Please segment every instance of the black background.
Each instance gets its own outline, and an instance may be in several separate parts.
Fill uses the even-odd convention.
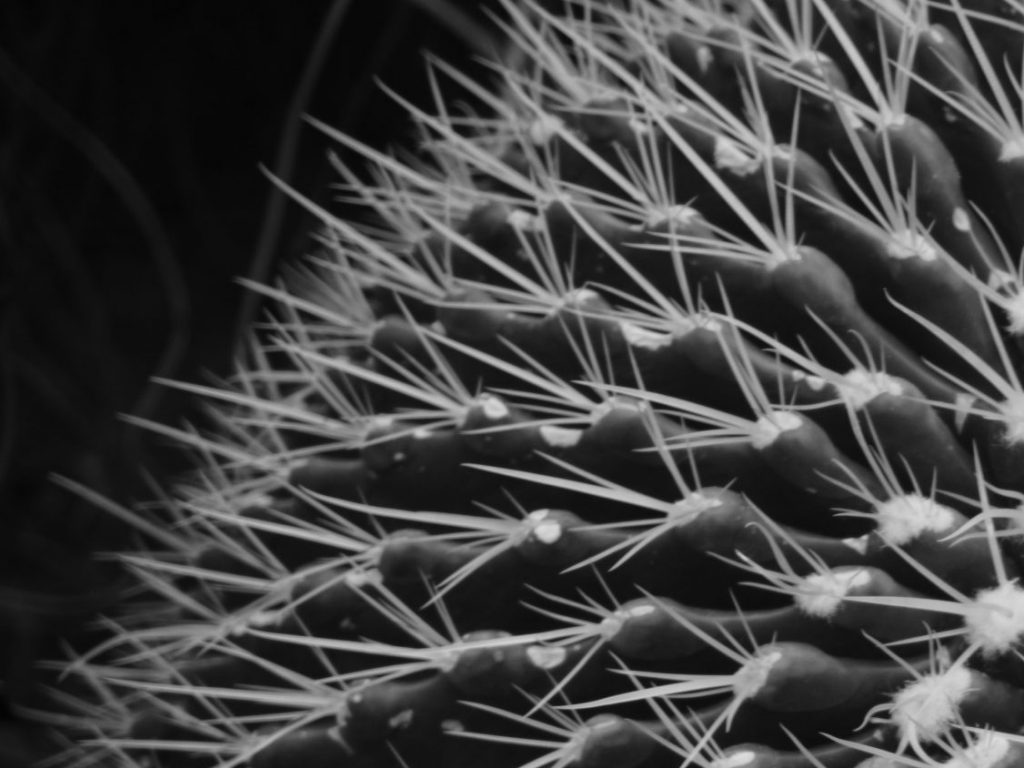
[[[259,166],[275,167],[297,90],[320,36],[330,43],[314,89],[302,110],[378,146],[409,142],[412,132],[402,110],[375,86],[375,78],[430,109],[422,52],[428,50],[482,77],[463,37],[411,0],[279,1],[223,0],[105,0],[62,2],[0,1],[0,693],[5,711],[0,721],[0,766],[23,764],[46,745],[16,715],[17,705],[33,700],[38,679],[32,661],[58,651],[58,639],[71,638],[109,595],[110,575],[94,554],[126,540],[122,525],[50,481],[51,472],[66,476],[123,503],[145,495],[139,468],[164,477],[179,469],[180,455],[116,417],[124,412],[171,424],[189,416],[188,397],[149,384],[154,373],[190,381],[229,371],[243,291],[232,278],[252,273],[273,188]],[[333,177],[323,157],[329,144],[308,125],[302,125],[289,183],[322,200]],[[257,276],[269,280],[282,260],[301,256],[310,221],[291,203],[267,250],[276,259]],[[478,23],[488,24],[477,3],[452,3]],[[333,10],[339,22],[331,34],[322,32]]]

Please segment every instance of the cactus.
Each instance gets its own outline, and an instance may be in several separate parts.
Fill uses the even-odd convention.
[[[707,768],[949,766],[1007,768],[1024,763],[1024,542],[1024,445],[1022,224],[1024,3],[977,0],[568,0],[558,7],[509,1],[503,10],[519,67],[498,67],[500,88],[480,86],[441,63],[432,71],[475,99],[478,109],[416,114],[424,151],[405,159],[377,152],[316,122],[370,170],[337,162],[344,196],[368,213],[356,224],[292,193],[322,220],[314,254],[276,287],[254,286],[278,306],[253,337],[238,373],[216,386],[177,384],[210,402],[211,429],[152,427],[196,452],[199,469],[139,511],[100,502],[139,527],[143,546],[120,556],[137,586],[104,625],[105,639],[63,664],[68,763],[161,766],[689,766]]]

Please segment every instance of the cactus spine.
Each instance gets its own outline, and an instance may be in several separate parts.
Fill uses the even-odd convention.
[[[211,432],[160,428],[197,452],[200,468],[157,507],[138,514],[146,546],[122,557],[140,587],[110,623],[109,640],[67,663],[66,676],[91,695],[72,702],[70,762],[157,766],[613,766],[695,765],[704,768],[943,766],[1002,768],[1024,764],[1024,591],[1019,584],[1024,494],[1024,282],[1022,266],[1024,3],[975,0],[569,0],[558,9],[507,3],[508,34],[523,66],[504,71],[500,96],[440,64],[435,69],[484,105],[480,113],[418,114],[425,151],[405,162],[332,134],[369,163],[370,176],[339,163],[345,193],[374,213],[373,224],[346,223],[298,196],[324,220],[315,254],[280,287],[262,289],[280,308],[252,342],[246,362],[223,387],[186,386],[215,404]]]

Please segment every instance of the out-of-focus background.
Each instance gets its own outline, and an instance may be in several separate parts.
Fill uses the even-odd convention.
[[[379,147],[413,139],[405,112],[377,87],[376,78],[428,110],[431,101],[422,54],[426,49],[482,77],[487,73],[474,59],[497,35],[480,3],[469,0],[79,0],[3,0],[0,4],[0,767],[26,765],[49,749],[44,735],[18,715],[20,706],[34,702],[39,677],[33,662],[59,652],[110,597],[111,572],[94,555],[127,540],[123,524],[50,480],[55,472],[123,504],[147,494],[140,469],[165,477],[180,469],[178,454],[117,417],[125,412],[172,425],[189,415],[188,397],[150,383],[152,375],[192,381],[228,371],[245,293],[232,279],[241,274],[269,280],[282,260],[302,255],[311,223],[294,204],[279,205],[260,165],[279,171],[297,189],[324,200],[333,177],[324,158],[329,143],[299,117],[306,112]]]

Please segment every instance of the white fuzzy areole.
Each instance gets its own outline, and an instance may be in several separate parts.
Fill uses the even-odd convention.
[[[984,655],[993,656],[1008,652],[1014,649],[1024,634],[1024,589],[1011,581],[992,588],[980,591],[975,596],[966,606],[964,621],[969,642],[976,643]]]
[[[948,761],[942,764],[942,768],[994,768],[1004,760],[1010,752],[1011,744],[1009,739],[997,733],[990,731],[982,731],[975,742],[964,748],[962,752],[954,756]]]
[[[650,124],[636,117],[628,119],[627,124],[633,133],[640,136],[648,134],[652,131]]]
[[[663,208],[658,208],[652,209],[649,213],[643,225],[647,228],[653,228],[667,222],[679,224],[683,226],[687,226],[695,219],[700,217],[699,211],[690,206],[677,204]]]
[[[650,605],[640,604],[628,608],[616,610],[600,622],[600,632],[603,638],[610,640],[620,631],[625,623],[631,619],[648,615],[655,612],[655,607]]]
[[[787,411],[772,411],[757,420],[751,435],[751,445],[758,450],[762,450],[770,445],[784,432],[799,428],[803,423],[803,419],[795,413]]]
[[[491,421],[497,421],[506,418],[511,413],[504,401],[499,398],[489,394],[483,394],[477,398],[477,403],[480,407],[485,418]]]
[[[1016,134],[1002,144],[1000,154],[998,158],[998,162],[1009,162],[1024,157],[1024,134]]]
[[[286,611],[282,609],[274,610],[256,611],[245,618],[244,622],[233,627],[228,631],[232,636],[243,635],[250,629],[262,629],[276,625],[285,615]]]
[[[987,286],[1002,294],[998,304],[1005,312],[1007,319],[1006,329],[1013,335],[1024,335],[1024,290],[1018,278],[1013,274],[1004,270],[992,270],[987,281]]]
[[[542,425],[539,429],[540,436],[547,446],[565,448],[575,446],[581,439],[583,434],[583,430],[559,427],[551,425]]]
[[[742,768],[753,763],[757,756],[755,752],[748,750],[743,750],[728,756],[716,759],[709,764],[709,768]]]
[[[888,394],[899,396],[905,392],[902,381],[881,371],[871,371],[860,368],[854,368],[842,377],[842,383],[837,386],[845,401],[856,410],[860,409],[876,397],[882,394]]]
[[[827,385],[827,381],[822,377],[808,374],[802,371],[794,370],[791,374],[792,381],[800,382],[804,382],[814,391],[819,392]]]
[[[720,136],[715,139],[714,152],[714,164],[716,169],[729,171],[739,176],[747,176],[757,171],[762,166],[762,159],[756,156],[752,156],[743,151],[738,143],[725,137]]]
[[[375,415],[368,421],[367,430],[370,431],[378,429],[383,430],[388,429],[394,425],[396,420],[393,416],[387,415]]]
[[[394,730],[403,730],[409,727],[414,718],[414,710],[410,708],[399,712],[387,720],[389,729]]]
[[[592,425],[597,425],[612,412],[618,410],[626,410],[641,414],[647,407],[644,402],[622,397],[617,397],[613,396],[601,402],[592,409],[590,415],[590,421]]]
[[[564,122],[556,116],[552,115],[542,115],[530,123],[527,133],[530,140],[535,146],[541,146],[546,144],[552,140],[564,127]]]
[[[845,123],[849,125],[852,130],[862,130],[865,126],[865,122],[849,104],[845,102],[840,102],[835,105],[836,111],[842,114],[842,118]]]
[[[343,578],[344,583],[356,589],[363,588],[369,586],[377,586],[383,584],[383,578],[381,572],[375,568],[356,568],[346,572]]]
[[[692,318],[694,328],[700,328],[715,333],[719,333],[723,331],[724,327],[720,321],[716,320],[711,317],[703,315],[699,315]]]
[[[698,48],[696,57],[698,66],[702,74],[706,73],[714,60],[714,54],[710,47],[706,45],[703,45]]]
[[[899,128],[903,127],[906,123],[907,116],[905,112],[901,112],[887,109],[879,114],[879,128],[888,128],[890,127]]]
[[[1024,335],[1024,292],[1019,290],[1004,298],[1003,303],[1003,308],[1006,314],[1008,321],[1006,327],[1009,332],[1016,336]]]
[[[969,412],[976,400],[974,396],[967,393],[959,393],[954,400],[954,424],[957,432],[961,432],[970,413]]]
[[[1015,507],[1009,508],[993,508],[992,512],[997,516],[1005,514],[1005,535],[1008,537],[1024,538],[1024,503]]]
[[[641,605],[637,605],[620,612],[628,618],[632,618],[650,615],[656,611],[655,607],[650,605],[642,604]]]
[[[733,677],[733,693],[736,699],[741,700],[749,699],[756,695],[763,687],[767,681],[773,667],[784,656],[780,650],[762,650],[739,669]]]
[[[917,232],[907,229],[903,229],[892,234],[886,248],[886,254],[898,260],[917,258],[923,261],[930,262],[936,260],[938,256],[938,251],[928,238]]]
[[[869,535],[864,535],[859,537],[854,537],[842,539],[841,543],[854,550],[862,555],[866,555],[870,539]]]
[[[557,521],[549,520],[537,525],[533,529],[533,535],[537,540],[546,545],[551,545],[557,542],[561,537],[563,531],[562,527]]]
[[[543,231],[545,225],[543,217],[533,215],[522,209],[515,209],[510,212],[506,218],[506,223],[518,231],[531,232],[536,232]]]
[[[622,320],[619,324],[620,329],[627,343],[632,347],[651,350],[661,349],[672,344],[674,335],[670,333],[661,333],[645,329],[628,321]]]
[[[815,573],[804,578],[797,588],[793,602],[807,615],[819,618],[828,618],[834,615],[851,589],[869,584],[872,579],[871,572],[865,569],[852,567],[853,568],[839,568],[823,573]]]
[[[561,297],[560,306],[567,308],[576,308],[585,307],[589,304],[602,301],[601,295],[595,290],[588,288],[578,288],[567,292]],[[552,313],[553,314],[559,310],[555,309]]]
[[[933,499],[917,494],[906,494],[893,497],[876,505],[874,509],[877,521],[877,532],[888,544],[903,545],[913,540],[926,531],[941,533],[948,531],[956,522],[956,513],[950,508],[938,503]]]
[[[957,207],[954,211],[952,218],[953,226],[958,230],[964,232],[970,231],[971,227],[970,219],[967,211],[961,207]]]
[[[525,652],[528,659],[536,668],[547,670],[555,668],[563,664],[567,656],[567,652],[564,648],[556,646],[550,646],[532,645],[527,647]]]
[[[722,506],[723,502],[720,498],[703,494],[698,491],[689,494],[683,498],[673,503],[667,512],[666,517],[687,522],[707,511]]]
[[[799,63],[808,65],[814,75],[819,78],[823,78],[825,74],[826,66],[833,63],[834,59],[828,55],[809,48],[801,50],[799,54],[791,59],[792,63],[797,64]]]
[[[960,704],[971,689],[972,675],[965,667],[958,666],[941,673],[925,675],[910,683],[894,694],[890,708],[891,718],[903,737],[919,743],[931,743],[941,738],[958,719],[960,712]]]
[[[561,525],[557,520],[549,519],[550,509],[539,509],[530,513],[527,517],[527,528],[531,536],[542,544],[549,545],[556,543],[561,537],[563,530]]]
[[[998,405],[1005,427],[1004,438],[1008,445],[1014,445],[1024,442],[1024,392],[1015,392],[1008,398]]]

